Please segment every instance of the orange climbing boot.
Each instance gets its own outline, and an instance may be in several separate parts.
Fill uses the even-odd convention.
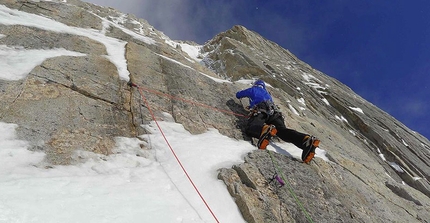
[[[262,131],[258,142],[257,145],[258,148],[263,150],[266,149],[266,148],[269,143],[271,138],[275,135],[276,135],[277,131],[276,127],[273,125],[264,125],[262,129]]]
[[[302,159],[304,163],[308,163],[314,158],[315,154],[315,149],[319,146],[320,140],[317,138],[316,137],[307,135],[306,137],[305,135],[303,142],[303,146]]]

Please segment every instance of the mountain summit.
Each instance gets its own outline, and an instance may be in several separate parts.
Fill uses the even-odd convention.
[[[78,151],[83,151],[108,157],[117,154],[117,137],[125,137],[145,141],[141,136],[152,132],[146,127],[155,120],[170,120],[181,125],[192,134],[202,134],[213,128],[223,135],[238,141],[252,141],[243,131],[246,120],[246,101],[234,98],[236,92],[247,87],[256,79],[264,80],[290,128],[318,136],[322,140],[316,158],[308,165],[301,163],[275,140],[268,151],[255,150],[244,155],[244,161],[231,167],[218,164],[211,176],[221,178],[246,222],[305,222],[317,219],[321,222],[430,222],[430,141],[362,98],[335,79],[313,68],[277,44],[242,26],[235,26],[201,45],[185,41],[174,41],[143,20],[117,11],[76,0],[37,1],[3,0],[0,4],[0,53],[2,69],[0,73],[0,98],[4,105],[0,107],[0,123],[12,123],[17,125],[16,131],[19,139],[25,141],[29,151],[44,153],[43,161],[33,165],[41,171],[82,164],[86,161]],[[272,179],[275,174],[283,176],[286,185],[279,187]],[[146,142],[141,144],[142,150],[151,151]],[[158,161],[156,155],[143,158]]]

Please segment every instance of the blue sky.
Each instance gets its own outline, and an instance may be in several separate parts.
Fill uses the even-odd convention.
[[[336,0],[323,2],[304,0],[300,1],[220,0],[215,1],[203,0],[130,0],[125,1],[107,0],[85,0],[100,5],[113,7],[123,12],[134,14],[145,19],[158,30],[162,31],[172,39],[183,40],[191,40],[201,44],[209,40],[218,33],[225,31],[237,24],[242,25],[289,50],[311,66],[341,81],[367,100],[390,114],[413,130],[430,138],[430,129],[428,128],[430,108],[429,102],[430,90],[430,2],[422,0],[410,1],[395,0],[391,1],[348,1]]]

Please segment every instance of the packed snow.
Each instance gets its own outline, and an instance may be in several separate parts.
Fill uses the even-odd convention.
[[[162,36],[162,37],[165,41],[165,43],[171,46],[176,49],[178,47],[189,56],[192,60],[185,58],[189,60],[189,61],[193,63],[202,61],[202,56],[200,53],[201,50],[203,46],[201,45],[192,45],[187,43],[174,41],[169,38],[166,36]]]
[[[292,113],[298,116],[300,116],[299,112],[289,103],[288,102],[288,106]]]
[[[312,75],[311,74],[303,73],[302,76],[305,80],[305,84],[313,88],[320,94],[328,94],[324,91],[328,88],[328,85],[325,86],[325,87],[321,85],[323,83],[319,79]]]
[[[363,110],[361,108],[355,107],[349,107],[351,110],[364,114]]]
[[[358,135],[357,134],[357,132],[353,130],[350,129],[349,132],[354,136]]]
[[[9,47],[4,45],[0,45],[0,67],[2,68],[0,71],[0,79],[16,81],[25,78],[32,69],[37,66],[43,63],[46,59],[54,57],[63,56],[85,56],[86,54],[70,51],[60,48],[61,49],[37,50],[27,50],[21,47]]]
[[[0,122],[0,173],[0,222],[153,222],[217,222],[197,193],[182,170],[155,123],[144,126],[151,133],[138,137],[143,139],[118,137],[116,141],[117,145],[112,155],[107,156],[79,150],[73,155],[76,165],[64,166],[49,166],[44,161],[45,153],[38,151],[32,151],[29,143],[18,138],[15,131],[18,125]],[[256,148],[247,142],[226,137],[213,128],[202,134],[192,135],[179,124],[163,120],[159,125],[178,158],[219,222],[245,222],[222,181],[217,179],[218,168],[229,168],[235,164],[243,163],[243,157]],[[289,143],[276,143],[276,149],[271,145],[267,146],[269,150],[300,158],[301,150]],[[316,156],[327,160],[324,150],[317,149]],[[172,120],[171,116],[166,114],[165,120]]]
[[[103,25],[105,29],[111,27],[109,26],[113,26],[121,30],[125,33],[136,39],[148,44],[155,44],[156,42],[152,38],[142,35],[143,32],[139,32],[140,34],[137,33],[121,26],[121,24],[124,24],[127,20],[126,16],[127,15],[123,14],[119,17],[109,17],[114,20],[112,21],[110,21],[104,18],[99,16],[97,14],[93,14],[98,17],[102,20]],[[138,22],[136,21],[134,20],[134,22]]]
[[[406,147],[410,147],[409,146],[404,139],[401,139],[404,146],[405,145]]]
[[[298,101],[298,102],[303,105],[306,106],[305,99],[304,98],[300,98],[296,100]]]
[[[178,61],[163,55],[159,54],[156,54],[159,56],[165,59],[175,63],[184,67],[195,71],[201,74],[202,75],[207,77],[213,80],[218,83],[233,83],[227,80],[222,79],[213,77],[209,75],[202,72],[198,71],[193,68]]]
[[[322,100],[327,106],[331,106],[330,105],[329,101],[325,98],[322,98]]]
[[[343,122],[349,123],[348,122],[348,121],[344,116],[340,116],[340,117],[337,115],[335,115],[335,118]]]
[[[120,78],[127,81],[129,80],[129,74],[125,57],[125,46],[126,42],[118,39],[106,36],[103,31],[73,27],[64,24],[45,17],[20,11],[18,10],[8,8],[4,5],[0,5],[0,24],[7,25],[20,25],[37,28],[58,33],[67,33],[69,34],[87,37],[105,45],[108,54],[106,56],[112,63],[116,65]],[[149,44],[154,44],[155,42],[148,37],[145,37],[125,29],[114,23],[100,17],[103,21],[104,27],[112,25],[121,29],[136,38]],[[1,73],[6,73],[2,69]],[[24,78],[21,74],[21,78]]]

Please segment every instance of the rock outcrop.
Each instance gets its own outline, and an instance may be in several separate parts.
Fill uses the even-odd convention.
[[[245,114],[242,102],[234,98],[235,92],[248,86],[235,81],[242,79],[262,78],[270,85],[269,89],[284,115],[289,127],[315,135],[322,139],[321,148],[327,151],[328,162],[316,157],[309,166],[281,152],[255,151],[247,155],[244,163],[219,171],[219,179],[223,180],[246,220],[250,222],[306,222],[312,219],[322,222],[430,222],[430,142],[418,133],[412,131],[389,115],[362,98],[340,82],[314,69],[287,50],[242,26],[237,26],[216,36],[202,46],[189,42],[173,41],[143,20],[114,10],[75,0],[61,1],[41,1],[1,0],[0,6],[5,16],[0,22],[0,51],[15,54],[16,58],[24,54],[43,58],[29,70],[15,71],[17,75],[0,76],[0,121],[19,124],[18,132],[21,138],[29,142],[32,150],[44,151],[48,156],[40,168],[48,168],[54,165],[67,165],[79,162],[72,155],[75,150],[85,150],[109,155],[115,145],[114,138],[118,136],[137,137],[145,131],[140,125],[152,120],[147,105],[154,108],[157,118],[163,118],[162,112],[168,112],[191,133],[201,133],[212,127],[232,138],[249,140],[242,131],[247,118],[231,114]],[[13,16],[23,13],[30,18],[47,19],[45,24],[19,20]],[[187,45],[200,50],[197,58],[185,51]],[[127,85],[129,81],[138,84],[145,97],[143,102],[138,90]],[[286,184],[280,188],[277,180],[271,181],[275,174],[282,177]],[[196,101],[211,107],[196,106]]]

